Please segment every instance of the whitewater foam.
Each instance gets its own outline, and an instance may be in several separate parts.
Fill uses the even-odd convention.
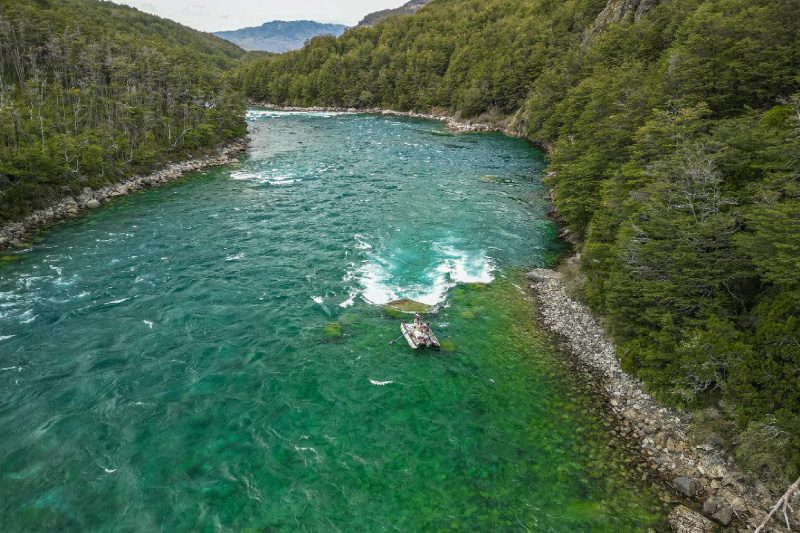
[[[355,298],[360,292],[356,289],[351,289],[348,294],[348,299],[340,303],[339,306],[344,309],[348,308],[354,305]]]
[[[253,181],[262,184],[267,184],[275,186],[284,186],[293,184],[302,181],[301,179],[294,178],[290,176],[282,175],[267,175],[253,171],[237,171],[231,173],[231,178],[235,180],[246,181]],[[273,169],[269,172],[276,173],[278,169]]]
[[[373,247],[365,240],[366,236],[360,234],[356,234],[352,236],[356,242],[355,248],[361,250],[371,250]]]
[[[27,324],[32,322],[39,316],[33,314],[33,310],[27,310],[18,317],[20,319],[19,322],[21,324]]]
[[[230,174],[232,179],[237,180],[258,180],[262,178],[262,176],[258,174],[252,172],[244,171],[237,171]]]
[[[369,380],[372,385],[379,386],[384,386],[389,385],[394,383],[394,381],[377,381],[370,378]]]
[[[459,283],[482,283],[486,284],[491,283],[494,279],[494,272],[496,269],[491,258],[487,257],[484,253],[472,253],[456,249],[448,245],[442,245],[439,251],[448,258],[443,264],[437,267],[437,271],[447,274],[452,281]]]
[[[293,179],[286,177],[279,176],[273,179],[269,179],[265,180],[265,184],[266,183],[273,186],[286,186],[303,181],[299,179]]]
[[[400,268],[391,261],[374,254],[351,273],[345,274],[344,281],[356,279],[361,288],[360,295],[368,303],[375,305],[384,305],[395,300],[408,299],[432,306],[444,302],[449,290],[460,283],[489,283],[493,281],[496,268],[492,259],[481,252],[465,251],[446,244],[435,244],[433,250],[439,258],[436,264],[425,269],[419,281],[402,287],[398,281]]]
[[[347,114],[344,112],[322,111],[294,111],[272,110],[254,110],[247,110],[246,116],[247,120],[255,120],[261,118],[278,118],[292,116],[301,116],[325,118],[329,118]]]
[[[322,304],[324,303],[324,298],[320,296],[312,296],[312,300],[316,303],[321,305]]]

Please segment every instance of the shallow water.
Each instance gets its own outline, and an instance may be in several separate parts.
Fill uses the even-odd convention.
[[[177,183],[128,197],[50,230],[35,247],[0,265],[0,528],[4,530],[310,530],[469,529],[633,531],[663,527],[665,510],[656,492],[633,478],[588,397],[580,392],[547,340],[531,323],[532,306],[519,288],[524,267],[548,265],[559,252],[540,183],[543,156],[524,142],[493,134],[451,136],[438,123],[363,115],[283,113],[250,110],[252,149],[239,165],[199,173]],[[413,355],[404,343],[389,344],[399,334],[398,319],[381,304],[406,296],[439,307],[431,322],[443,341],[442,353]]]

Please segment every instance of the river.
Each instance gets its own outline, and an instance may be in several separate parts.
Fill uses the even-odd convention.
[[[542,154],[522,141],[497,134],[453,135],[436,122],[370,115],[281,112],[253,108],[247,113],[253,144],[240,164],[197,173],[170,185],[132,195],[52,228],[31,248],[3,257],[0,271],[0,530],[43,530],[328,530],[359,531],[452,529],[562,531],[637,531],[664,528],[666,509],[658,493],[633,474],[591,400],[570,375],[551,341],[532,324],[533,304],[523,290],[525,268],[551,265],[561,251],[544,197]],[[399,335],[399,316],[383,304],[402,297],[437,306],[429,321],[442,340],[442,352],[414,354],[405,343],[389,343]]]

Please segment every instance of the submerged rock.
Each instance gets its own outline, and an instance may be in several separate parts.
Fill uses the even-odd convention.
[[[511,184],[516,183],[511,179],[493,175],[485,175],[480,178],[480,181],[488,183],[507,184]]]
[[[333,323],[328,323],[325,327],[325,335],[331,338],[342,337],[342,328],[340,324],[336,322],[331,322]]]
[[[415,313],[424,314],[431,311],[431,306],[426,304],[409,299],[402,299],[389,302],[385,307],[400,313],[411,314],[417,314]]]

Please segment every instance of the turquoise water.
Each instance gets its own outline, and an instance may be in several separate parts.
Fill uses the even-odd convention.
[[[655,490],[637,481],[613,446],[601,418],[561,364],[550,343],[531,323],[532,305],[519,289],[523,268],[549,264],[559,251],[543,197],[541,154],[523,142],[493,134],[451,136],[438,123],[363,115],[297,114],[252,110],[249,115],[253,145],[241,164],[207,171],[158,189],[135,194],[52,229],[35,246],[0,263],[0,530],[86,531],[437,530],[633,531],[663,528],[665,509]],[[390,344],[399,334],[398,317],[382,305],[395,298],[412,298],[438,307],[430,319],[443,342],[443,352],[414,354],[403,343]]]

